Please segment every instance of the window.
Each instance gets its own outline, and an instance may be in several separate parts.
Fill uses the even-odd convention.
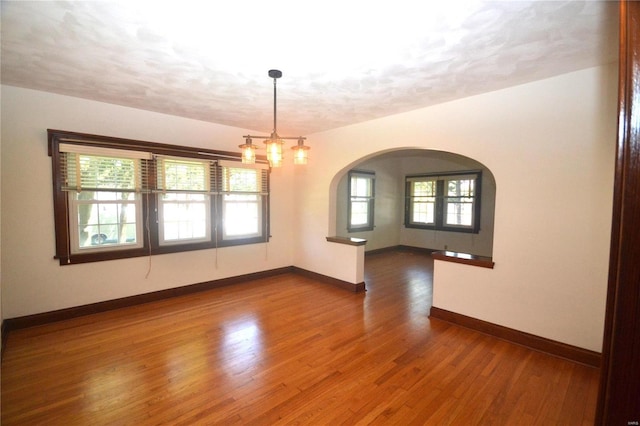
[[[49,130],[49,151],[52,158],[54,179],[54,207],[56,231],[56,256],[62,265],[95,261],[262,242],[268,241],[268,165],[266,161],[252,165],[245,165],[228,153],[220,153],[215,151]]]
[[[210,161],[157,157],[157,187],[159,191],[158,202],[159,245],[177,244],[187,242],[211,241],[211,218],[210,211],[211,177],[211,170],[215,163]]]
[[[481,171],[471,171],[456,173],[442,173],[435,175],[426,175],[406,176],[405,227],[416,228],[479,233]]]
[[[137,247],[142,247],[141,216],[142,209],[140,193],[142,178],[142,162],[151,156],[146,153],[122,150],[91,148],[82,145],[60,144],[60,166],[63,177],[62,188],[68,195],[69,227],[70,249],[72,253],[92,252],[107,247],[112,250],[116,250]]]
[[[375,185],[375,173],[362,171],[349,171],[348,187],[349,198],[348,203],[348,232],[354,232],[374,230],[374,207]]]
[[[475,178],[469,176],[463,177],[444,178],[444,185],[445,190],[444,201],[444,222],[445,226],[453,226],[470,227],[473,225],[474,211]]]
[[[412,200],[409,206],[410,210],[410,222],[414,224],[435,225],[436,192],[437,182],[435,179],[427,179],[423,180],[412,180],[409,189]]]
[[[222,204],[223,240],[236,240],[242,238],[253,238],[260,237],[263,232],[262,228],[261,213],[263,209],[263,200],[266,195],[265,190],[267,186],[265,170],[245,167],[241,164],[221,161],[222,167]]]

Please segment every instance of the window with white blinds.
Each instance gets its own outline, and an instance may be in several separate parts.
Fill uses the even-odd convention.
[[[157,189],[161,191],[182,192],[192,192],[196,193],[209,194],[212,188],[215,188],[215,161],[195,159],[171,158],[156,156],[157,165]]]
[[[212,226],[210,210],[212,190],[215,186],[215,161],[178,158],[171,158],[156,156],[158,202],[159,245],[177,244],[188,242],[199,242],[212,241]]]
[[[49,149],[54,169],[54,198],[56,233],[56,256],[62,264],[67,264],[227,246],[268,241],[269,168],[265,158],[254,165],[242,165],[240,157],[209,150],[49,130]]]
[[[250,165],[244,165],[220,160],[221,180],[221,200],[222,236],[222,240],[233,240],[241,238],[256,238],[261,236],[263,232],[261,217],[268,193],[268,170],[263,166],[254,167]]]
[[[64,143],[59,145],[60,157],[60,171],[62,175],[62,191],[68,191],[69,252],[75,254],[84,252],[88,253],[106,249],[111,250],[118,250],[142,247],[142,215],[141,194],[146,188],[148,162],[151,157],[149,153],[134,151],[109,149],[91,146]]]
[[[147,160],[151,159],[150,153],[136,151],[109,149],[89,146],[61,143],[59,147],[61,172],[63,176],[63,190],[73,190],[79,192],[85,190],[97,191],[142,192],[147,173]]]

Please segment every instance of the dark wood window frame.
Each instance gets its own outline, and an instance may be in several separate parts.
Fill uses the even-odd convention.
[[[408,175],[405,178],[405,210],[404,227],[409,228],[444,231],[451,232],[474,233],[479,233],[480,229],[481,196],[482,178],[482,170],[471,170],[469,171],[463,171],[431,173]],[[473,222],[472,226],[455,226],[447,225],[444,217],[446,211],[444,189],[444,178],[450,178],[470,176],[471,175],[475,176],[474,198],[473,209]],[[411,195],[411,182],[421,178],[427,180],[436,179],[435,212],[435,220],[434,224],[424,224],[412,222],[411,217],[413,197]]]
[[[240,153],[229,152],[135,140],[48,129],[48,152],[52,160],[54,213],[56,244],[56,252],[54,257],[63,265],[119,259],[188,251],[268,242],[270,230],[269,221],[269,179],[270,169],[266,169],[266,185],[261,204],[261,235],[257,237],[229,239],[222,239],[222,214],[216,214],[215,204],[222,206],[223,192],[209,196],[212,204],[210,209],[211,231],[211,241],[192,243],[160,245],[157,218],[157,193],[141,194],[143,241],[142,247],[129,249],[123,248],[95,251],[84,253],[72,253],[70,249],[70,235],[68,201],[69,192],[63,190],[63,179],[59,144],[64,143],[78,144],[93,147],[149,152],[158,155],[191,159],[237,161],[242,168]],[[156,170],[152,164],[148,170],[147,177],[150,181],[155,181]],[[263,164],[269,164],[261,155],[256,161]]]
[[[374,230],[374,218],[375,196],[375,172],[360,170],[351,170],[348,174],[348,182],[347,225],[347,229],[349,233],[369,231]],[[358,175],[372,179],[371,180],[371,195],[368,197],[357,197],[360,198],[366,198],[367,206],[367,214],[368,216],[366,225],[352,225],[351,221],[353,197],[352,196],[352,186],[351,188],[352,177]]]

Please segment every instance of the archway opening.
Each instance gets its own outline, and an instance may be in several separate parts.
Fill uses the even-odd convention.
[[[449,152],[421,149],[402,149],[372,155],[351,164],[334,177],[331,188],[330,227],[336,236],[363,238],[367,240],[365,252],[397,247],[410,247],[431,250],[449,250],[483,256],[492,257],[496,190],[495,178],[487,167],[472,158]],[[423,182],[431,182],[431,192],[421,192],[413,190],[418,180],[424,189]],[[362,223],[368,226],[353,226]]]

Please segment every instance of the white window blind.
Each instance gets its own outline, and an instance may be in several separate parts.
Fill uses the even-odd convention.
[[[240,157],[212,150],[103,136],[53,130],[48,129],[49,153],[52,159],[55,221],[56,227],[56,256],[62,264],[80,263],[239,245],[268,241],[269,215],[269,167],[266,161],[258,159],[255,165],[242,164]]]
[[[263,231],[262,209],[268,194],[268,166],[259,164],[247,165],[237,162],[219,160],[221,179],[222,209],[222,240],[232,240],[242,238],[256,238],[261,236]]]
[[[221,192],[228,194],[247,194],[268,195],[268,166],[259,164],[253,165],[245,165],[241,163],[221,160],[219,164],[221,167]]]
[[[216,173],[214,168],[215,161],[192,159],[162,157],[157,155],[156,159],[157,167],[157,189],[162,192],[171,192],[211,194],[216,187],[215,180]]]
[[[79,192],[84,191],[135,192],[142,192],[148,190],[143,186],[148,169],[148,161],[151,157],[150,153],[71,144],[60,144],[59,148],[61,161],[62,185],[62,190]]]

